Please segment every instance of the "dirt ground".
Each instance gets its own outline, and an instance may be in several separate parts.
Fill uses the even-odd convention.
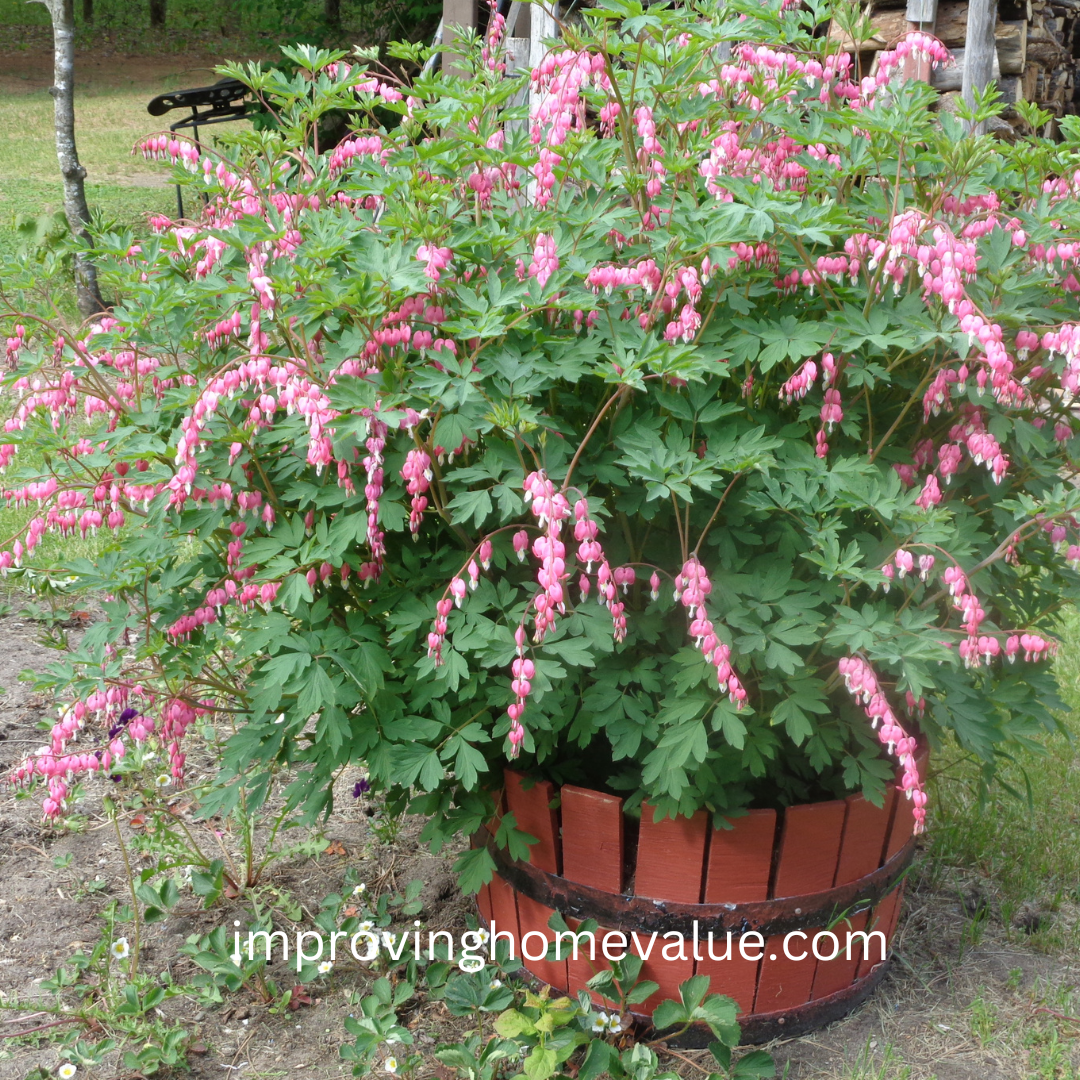
[[[813,1077],[937,1080],[1072,1080],[1080,1067],[1080,1018],[1076,1018],[1080,967],[1076,957],[1041,955],[1017,939],[1017,930],[999,925],[991,885],[971,873],[931,873],[924,857],[911,883],[899,943],[899,959],[877,995],[853,1016],[809,1037],[773,1044],[781,1074],[796,1080]],[[91,946],[102,931],[100,912],[109,899],[127,900],[127,876],[110,823],[101,810],[102,780],[78,807],[84,821],[79,831],[55,832],[41,824],[37,798],[21,798],[6,784],[0,796],[0,1004],[24,1003],[26,1010],[0,1012],[0,1031],[25,1030],[51,1018],[33,1016],[42,981],[82,945]],[[277,1015],[243,991],[210,1008],[183,997],[166,1003],[166,1014],[184,1024],[198,1053],[190,1055],[191,1077],[338,1077],[350,1071],[338,1057],[360,976],[344,967],[310,992],[313,1004]],[[336,811],[324,833],[328,850],[319,856],[275,863],[266,885],[313,912],[324,895],[339,889],[349,865],[376,891],[402,889],[412,879],[424,880],[422,917],[430,928],[462,930],[472,903],[456,891],[446,858],[434,858],[416,844],[416,825],[406,827],[392,846],[379,841],[362,804]],[[0,623],[0,779],[45,737],[37,725],[51,714],[47,703],[19,681],[20,671],[48,666],[59,654],[40,643],[43,624],[12,613]],[[189,892],[176,915],[144,929],[144,970],[168,970],[178,982],[190,979],[197,969],[177,951],[187,937],[243,914],[236,901],[207,913]],[[0,1041],[0,1080],[21,1080],[38,1067],[57,1067],[54,1030],[14,1043]],[[421,1051],[448,1036],[454,1023],[438,1004],[411,1018]],[[106,1065],[83,1075],[130,1080],[136,1076],[110,1058]],[[701,1073],[697,1053],[669,1060],[686,1077]],[[125,837],[130,841],[139,816],[130,810],[123,815]],[[192,748],[194,769],[210,767],[209,755]],[[1077,912],[1063,907],[1055,917],[1073,919]],[[58,867],[56,858],[69,855],[70,863]]]
[[[26,1010],[0,1012],[0,1032],[24,1030],[52,1019],[34,1015],[33,1002],[44,994],[40,984],[81,947],[88,951],[103,933],[100,913],[110,900],[129,902],[128,879],[113,828],[100,803],[107,781],[89,785],[87,797],[73,808],[82,821],[77,831],[54,831],[41,823],[38,797],[21,797],[3,778],[47,738],[37,724],[52,717],[47,703],[18,678],[26,668],[41,670],[57,658],[57,652],[38,643],[42,624],[11,615],[0,621],[0,753],[0,1004],[25,1003]],[[349,998],[362,983],[345,972],[306,989],[312,1004],[276,1016],[249,994],[227,995],[223,1007],[205,1010],[189,999],[173,999],[162,1008],[169,1019],[182,1021],[199,1053],[192,1053],[190,1077],[278,1077],[301,1069],[305,1078],[350,1075],[350,1067],[339,1061],[338,1047],[347,1039],[342,1021],[355,1009]],[[400,893],[411,880],[424,880],[421,917],[434,926],[463,932],[470,903],[457,892],[448,866],[457,853],[435,858],[417,845],[415,822],[389,848],[375,837],[365,809],[358,804],[336,813],[322,835],[327,852],[316,858],[282,859],[268,873],[262,899],[280,897],[285,907],[295,903],[312,915],[325,895],[341,891],[345,870],[352,866],[373,893]],[[172,917],[143,929],[140,969],[169,972],[177,982],[188,981],[199,969],[178,951],[190,934],[202,934],[250,913],[240,903],[227,900],[208,913],[189,891]],[[46,1032],[14,1048],[0,1049],[0,1080],[20,1080],[37,1067],[53,1068],[60,1063]],[[90,1076],[128,1079],[139,1075],[114,1064],[115,1054],[104,1067],[89,1071]],[[125,840],[129,846],[142,817],[131,809],[121,815]],[[432,1017],[417,1042],[433,1045],[439,1035],[439,1018]],[[201,844],[207,844],[212,830],[188,818],[187,824]],[[195,771],[209,764],[209,755],[192,746]],[[346,803],[356,776],[341,778]],[[135,873],[150,862],[140,861],[128,846]],[[221,840],[236,855],[235,839],[227,834]],[[296,983],[281,971],[282,986]]]
[[[160,56],[143,56],[118,53],[106,50],[77,50],[75,66],[76,74],[76,92],[103,92],[111,90],[147,89],[149,98],[155,94],[183,87],[210,85],[222,76],[214,74],[214,66],[226,59],[252,59],[256,58],[222,53],[190,53]],[[0,45],[0,92],[6,95],[46,90],[52,85],[52,50],[39,48],[5,53]]]

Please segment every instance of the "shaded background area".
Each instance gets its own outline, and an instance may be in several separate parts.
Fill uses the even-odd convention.
[[[396,39],[429,40],[441,13],[441,3],[424,0],[133,0],[74,0],[78,48],[125,52],[177,53],[220,50],[233,56],[271,50],[279,43],[300,41],[338,47],[379,44]],[[0,0],[0,28],[4,28],[4,40],[0,42],[0,72],[6,63],[5,51],[46,49],[51,46],[48,14],[42,5],[18,0]]]

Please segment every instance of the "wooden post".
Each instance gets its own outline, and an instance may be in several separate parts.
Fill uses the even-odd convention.
[[[454,28],[471,29],[477,26],[475,0],[443,0],[442,36],[443,54],[443,69],[447,74],[464,76],[465,72],[459,63],[461,55],[456,46],[458,38]]]
[[[534,69],[539,65],[548,49],[544,44],[544,39],[557,36],[558,0],[534,0],[530,9],[530,41],[529,66]],[[538,101],[535,91],[530,92],[530,112],[534,111]]]
[[[962,85],[962,98],[969,107],[973,106],[976,89],[981,93],[991,79],[996,53],[995,28],[997,17],[997,0],[970,0],[969,4]],[[975,125],[973,134],[985,134],[985,123]]]

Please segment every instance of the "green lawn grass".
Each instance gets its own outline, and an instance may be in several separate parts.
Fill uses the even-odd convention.
[[[1028,939],[1033,945],[1052,951],[1071,951],[1080,946],[1080,924],[1075,918],[1057,917],[1080,905],[1080,752],[1080,615],[1071,611],[1062,622],[1063,646],[1055,662],[1067,711],[1062,718],[1069,734],[1047,738],[1044,755],[1023,755],[1002,770],[1002,778],[1017,791],[1030,793],[1030,801],[1014,797],[998,786],[984,806],[978,803],[978,768],[955,753],[942,756],[932,788],[933,808],[929,831],[931,864],[936,871],[959,866],[979,873],[996,892],[1002,922],[1009,925],[1025,904],[1049,915]]]
[[[92,214],[142,235],[148,234],[147,215],[155,213],[175,214],[175,190],[167,183],[171,170],[131,155],[132,144],[161,125],[145,111],[147,96],[142,89],[77,95],[77,139],[80,156],[88,172],[86,195]],[[40,91],[0,98],[0,263],[15,255],[23,241],[17,230],[20,221],[62,211],[62,193],[52,131],[52,101],[47,93]],[[96,557],[113,539],[106,529],[96,537],[67,539],[48,533],[32,560],[41,565],[68,557]],[[0,541],[3,547],[35,515],[36,509],[0,509]],[[21,452],[2,479],[5,489],[19,484],[22,478],[30,478],[41,463]],[[66,317],[75,318],[74,289],[65,281],[53,299]],[[19,573],[8,579],[19,583]]]
[[[174,213],[175,197],[167,181],[169,169],[131,154],[132,147],[140,138],[160,128],[161,122],[145,113],[146,92],[136,90],[76,95],[76,138],[81,160],[87,170],[86,194],[91,211],[119,225],[145,232],[148,213]],[[52,99],[44,91],[0,98],[0,258],[13,254],[19,245],[17,226],[21,220],[62,211],[62,192],[52,126]]]

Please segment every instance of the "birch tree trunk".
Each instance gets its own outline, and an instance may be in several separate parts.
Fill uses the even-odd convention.
[[[54,101],[54,121],[57,156],[63,180],[63,205],[71,232],[80,245],[74,256],[77,301],[80,312],[85,319],[105,309],[99,290],[95,267],[82,245],[89,245],[88,225],[91,220],[84,189],[85,168],[79,162],[75,141],[74,106],[74,0],[38,0],[46,5],[52,21],[54,44],[54,85],[49,89]]]

